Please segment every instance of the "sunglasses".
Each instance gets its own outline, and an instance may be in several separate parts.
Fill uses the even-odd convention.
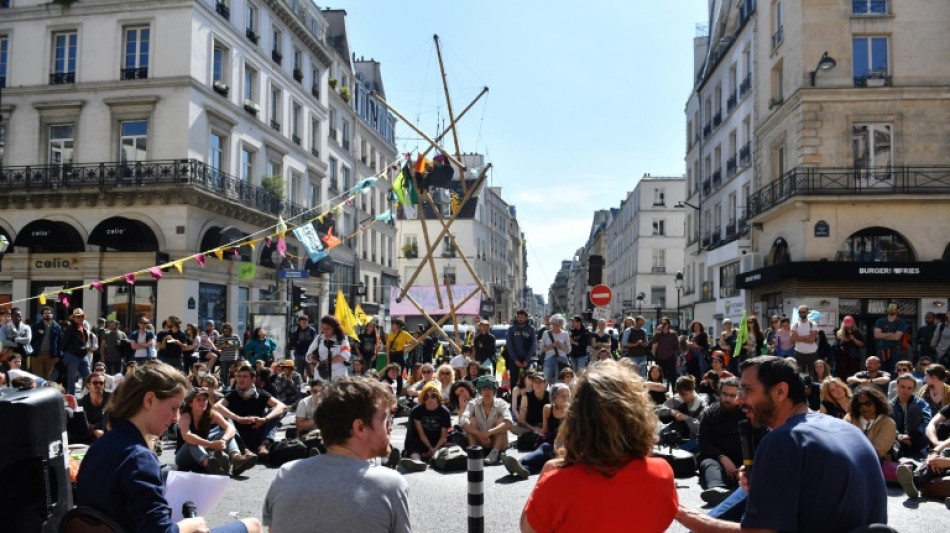
[[[92,381],[91,384],[94,385],[104,386],[105,382],[103,381]]]

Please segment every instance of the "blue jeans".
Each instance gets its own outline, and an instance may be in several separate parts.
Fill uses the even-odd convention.
[[[274,419],[268,421],[260,427],[256,428],[249,424],[235,424],[236,429],[248,450],[255,452],[265,440],[276,441],[276,433],[280,423],[280,419]]]
[[[582,357],[576,357],[578,358],[572,357],[570,358],[572,366],[575,372],[582,370],[586,368],[588,363],[588,359],[586,355]]]
[[[632,356],[628,356],[629,359],[632,360],[637,367],[637,370],[641,377],[646,377],[646,369],[647,357],[645,356],[640,357]]]
[[[63,361],[66,366],[66,390],[67,394],[75,394],[77,379],[81,376],[84,380],[90,373],[90,371],[87,359],[83,356],[79,356],[68,352],[63,352]],[[54,371],[55,377],[51,375],[51,381],[56,381],[59,375]]]
[[[532,474],[536,474],[540,473],[544,465],[553,455],[553,444],[545,442],[539,447],[533,451],[528,453],[520,459],[522,466]]]
[[[711,517],[734,522],[740,522],[744,514],[746,506],[747,494],[740,486],[728,497],[707,514]]]
[[[176,454],[175,461],[180,471],[192,471],[201,472],[206,470],[202,464],[209,455],[209,451],[204,447],[192,444],[184,443]],[[210,429],[208,438],[207,440],[213,441],[218,440],[224,435],[225,429],[215,425]],[[230,438],[227,442],[226,454],[233,452],[240,452],[234,438]]]
[[[549,384],[553,384],[558,382],[558,376],[559,372],[558,367],[558,361],[566,363],[568,359],[564,356],[559,357],[557,356],[546,356],[544,361],[543,372],[546,379]]]

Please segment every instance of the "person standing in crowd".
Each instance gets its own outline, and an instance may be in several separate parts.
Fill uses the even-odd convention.
[[[133,359],[139,365],[143,365],[146,361],[153,360],[157,357],[156,352],[156,336],[154,332],[148,328],[149,324],[149,320],[143,316],[138,319],[137,323],[138,329],[129,335],[130,342],[133,353]]]
[[[405,331],[405,322],[400,319],[393,319],[391,330],[386,340],[387,352],[390,363],[398,363],[402,369],[407,368],[406,351],[412,349],[416,343],[411,334]]]
[[[581,316],[577,315],[572,318],[571,329],[569,333],[570,351],[569,355],[570,359],[570,364],[577,374],[581,374],[588,364],[588,353],[590,346],[591,337],[589,332],[584,324]]]
[[[645,321],[641,315],[634,318],[628,317],[625,321],[625,328],[620,341],[621,348],[625,349],[627,357],[630,358],[637,368],[637,372],[642,376],[646,376],[647,352],[649,344],[646,332],[643,327]]]
[[[377,369],[376,363],[376,359],[382,344],[375,322],[369,322],[364,327],[363,331],[359,334],[358,339],[357,351],[365,366],[369,368]]]
[[[127,532],[191,533],[209,531],[202,517],[186,518],[176,523],[171,521],[172,512],[164,495],[164,485],[158,458],[146,443],[150,435],[162,435],[168,427],[179,420],[179,412],[188,386],[185,376],[174,368],[159,362],[149,362],[134,369],[116,391],[109,413],[112,430],[92,444],[86,453],[77,478],[76,504],[96,509],[113,519]],[[262,531],[260,522],[254,518],[248,518],[211,530],[218,533],[258,533]]]
[[[606,320],[601,319],[597,321],[595,330],[591,334],[591,353],[598,353],[603,349],[607,349],[611,354],[613,356],[611,348],[611,335],[606,329]]]
[[[652,405],[641,380],[634,378],[630,371],[614,361],[604,361],[592,366],[577,379],[574,396],[560,429],[555,447],[558,457],[545,465],[521,515],[521,531],[618,531],[631,529],[631,520],[635,520],[637,531],[663,531],[670,525],[676,513],[678,501],[672,469],[666,461],[651,456],[655,438],[656,420],[651,411]]]
[[[472,342],[474,358],[480,365],[484,365],[488,364],[493,370],[496,366],[495,355],[496,337],[490,332],[490,322],[484,319],[480,319],[478,324],[477,331],[473,338]]]
[[[32,331],[30,327],[22,322],[22,314],[19,308],[14,308],[10,310],[10,320],[2,326],[2,335],[0,335],[1,344],[0,351],[7,353],[11,351],[20,354],[29,368],[29,357],[33,352],[33,348],[31,343],[32,335]]]
[[[253,384],[253,370],[248,363],[241,361],[234,372],[236,383],[235,388],[216,404],[215,408],[221,411],[224,416],[232,420],[248,452],[254,449],[262,462],[267,460],[272,443],[276,440],[276,432],[287,406],[267,392],[259,389]]]
[[[739,379],[731,376],[720,381],[719,395],[720,401],[711,405],[705,409],[700,417],[698,438],[699,448],[699,481],[704,490],[701,494],[702,500],[708,504],[718,505],[734,490],[738,487],[739,475],[739,468],[742,464],[742,455],[738,427],[739,422],[746,419],[745,413],[740,409],[737,402]]]
[[[836,532],[857,530],[870,525],[887,523],[887,492],[877,454],[862,431],[851,424],[817,413],[810,413],[806,404],[804,386],[795,368],[785,360],[771,356],[762,356],[743,361],[737,401],[752,423],[772,428],[756,448],[751,479],[740,471],[740,484],[748,495],[745,510],[740,524],[710,517],[700,510],[681,506],[676,518],[683,526],[695,532],[773,530],[779,531]]]
[[[896,361],[905,359],[904,335],[908,330],[908,324],[898,316],[898,305],[892,302],[887,305],[887,315],[877,320],[874,329],[874,338],[877,343],[877,355],[881,361],[883,370],[889,373],[893,372]]]
[[[924,320],[924,325],[920,326],[915,335],[915,348],[914,361],[924,356],[929,357],[933,359],[935,351],[930,342],[937,329],[936,318],[934,312],[926,312]]]
[[[226,322],[222,326],[222,330],[215,343],[215,347],[218,351],[219,355],[220,378],[223,383],[228,383],[230,378],[230,369],[238,360],[242,342],[241,337],[235,333],[231,324]]]
[[[49,379],[51,373],[56,361],[63,357],[61,348],[63,329],[53,318],[53,309],[45,305],[41,310],[42,319],[33,326],[32,335],[33,355],[33,373],[44,379]],[[110,373],[119,373],[119,369],[114,371],[110,367]]]
[[[719,349],[727,353],[732,358],[735,354],[735,348],[737,341],[737,329],[733,327],[732,319],[724,318],[722,321],[723,332],[720,332],[719,340],[717,344]],[[730,363],[732,363],[732,359],[730,359]],[[730,368],[734,368],[732,365]]]
[[[167,329],[164,335],[159,342],[159,346],[164,355],[164,362],[185,372],[190,364],[190,358],[186,361],[184,356],[186,352],[185,348],[189,342],[187,335],[181,329],[181,319],[175,316],[170,316],[166,321]]]
[[[88,351],[90,332],[85,324],[85,314],[81,308],[75,308],[70,315],[70,323],[64,332],[62,348],[63,354],[63,362],[65,366],[66,380],[65,388],[67,394],[75,394],[76,382],[79,378],[85,379],[90,373],[88,362],[85,356]],[[56,381],[62,377],[54,370],[51,374],[50,381]]]
[[[328,385],[314,415],[328,453],[286,464],[280,468],[267,492],[263,508],[263,523],[275,532],[300,531],[358,531],[368,533],[411,533],[407,482],[403,476],[388,468],[369,466],[368,461],[375,457],[389,457],[391,450],[389,439],[392,427],[391,410],[396,401],[389,387],[366,378],[348,377]]]
[[[946,366],[950,366],[950,327],[948,327],[948,315],[945,313],[938,313],[935,317],[939,322],[931,339],[930,344],[934,351],[933,357],[930,362],[937,362]],[[919,364],[924,357],[920,357],[917,362]]]
[[[267,332],[263,327],[258,327],[253,330],[251,338],[245,345],[245,350],[246,358],[251,365],[255,365],[258,360],[263,361],[266,367],[270,367],[274,361],[274,353],[277,349],[277,345],[275,341],[267,336]]]
[[[897,396],[890,402],[891,416],[895,422],[897,430],[897,442],[899,446],[899,456],[914,459],[921,459],[926,456],[926,451],[929,443],[926,436],[926,429],[932,417],[932,413],[929,406],[923,399],[916,396],[917,380],[909,373],[902,373],[895,380],[897,387]]]
[[[663,368],[664,375],[671,378],[677,375],[677,361],[679,346],[679,338],[674,330],[672,330],[670,321],[667,317],[662,317],[658,324],[652,340],[652,352],[656,363]]]
[[[317,336],[317,332],[315,328],[309,324],[309,316],[300,314],[297,318],[297,326],[290,335],[290,343],[291,351],[290,356],[294,361],[296,367],[304,378],[316,376],[307,359],[307,350]]]
[[[338,319],[332,315],[324,315],[320,321],[321,332],[308,348],[306,353],[308,358],[314,360],[320,377],[327,380],[339,379],[348,375],[348,370],[346,365],[351,359],[351,352],[347,336],[343,331]],[[404,334],[411,338],[410,334]]]
[[[863,353],[865,341],[860,329],[856,328],[854,318],[849,315],[844,317],[840,328],[836,333],[836,338],[839,348],[839,359],[836,368],[838,377],[845,380],[857,372],[858,372],[864,359],[864,353]]]
[[[510,372],[509,383],[516,383],[520,375],[528,371],[531,364],[531,360],[538,348],[540,341],[533,326],[528,322],[528,312],[524,309],[518,309],[515,322],[509,327],[506,336],[506,366]]]
[[[800,305],[798,309],[798,321],[792,325],[791,338],[795,345],[794,351],[794,356],[799,369],[804,372],[811,368],[815,360],[818,359],[818,325],[813,321],[808,318],[809,310],[808,305]]]
[[[544,336],[540,342],[544,358],[543,365],[543,372],[546,379],[550,384],[557,380],[559,370],[564,367],[568,366],[568,355],[570,351],[570,343],[569,334],[563,330],[565,319],[560,315],[552,315],[549,320],[551,329],[545,332]]]
[[[689,334],[687,339],[688,353],[686,357],[686,371],[698,381],[702,378],[700,377],[710,368],[709,353],[710,346],[709,337],[702,323],[695,320],[689,324]]]
[[[105,363],[107,371],[110,375],[121,374],[123,364],[121,344],[128,341],[125,333],[119,329],[117,320],[109,320],[107,323],[107,330],[103,335],[103,341],[100,345],[100,354],[101,360]]]
[[[213,372],[216,364],[221,353],[217,346],[220,334],[215,328],[215,322],[209,319],[205,321],[204,330],[201,335],[198,350],[200,360],[206,363],[209,372]],[[227,377],[221,382],[227,385]]]
[[[781,326],[781,317],[778,315],[772,315],[769,321],[769,326],[764,333],[765,337],[765,346],[767,349],[769,355],[775,355],[776,351],[777,340],[776,335]]]

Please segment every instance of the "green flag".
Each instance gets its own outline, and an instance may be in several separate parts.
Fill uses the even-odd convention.
[[[737,336],[736,343],[733,355],[734,358],[738,358],[743,352],[745,345],[748,340],[747,311],[744,309]]]
[[[401,205],[406,206],[414,206],[419,204],[418,195],[413,185],[408,166],[404,166],[397,177],[393,180],[393,191],[396,195]]]
[[[256,276],[256,264],[253,262],[243,262],[239,264],[238,275],[238,280],[245,280],[254,279]]]

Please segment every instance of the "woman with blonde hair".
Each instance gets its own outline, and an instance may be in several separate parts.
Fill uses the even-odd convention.
[[[855,323],[854,318],[849,315],[843,317],[841,326],[836,333],[837,343],[840,349],[840,353],[837,365],[837,374],[841,379],[845,380],[858,371],[864,358],[863,349],[865,343],[865,339],[859,328],[855,327]]]
[[[436,383],[440,386],[443,403],[448,403],[448,400],[451,386],[454,381],[454,371],[449,364],[441,364],[436,371]]]
[[[638,530],[663,531],[671,524],[678,508],[678,500],[671,466],[662,459],[651,456],[657,425],[652,403],[641,379],[614,361],[604,361],[592,366],[576,380],[572,402],[561,425],[555,445],[558,457],[546,464],[521,516],[521,531],[609,531],[630,530],[630,516],[636,516]]]
[[[836,418],[843,419],[846,414],[850,411],[851,401],[851,390],[840,378],[834,377],[827,377],[821,383],[820,396],[821,394],[820,412]]]
[[[399,463],[404,469],[413,472],[426,470],[428,460],[432,458],[435,452],[446,443],[448,429],[451,427],[451,416],[449,411],[443,404],[443,398],[439,384],[434,381],[428,383],[423,387],[419,398],[421,403],[412,409],[409,419],[409,429],[405,440],[406,456]]]

